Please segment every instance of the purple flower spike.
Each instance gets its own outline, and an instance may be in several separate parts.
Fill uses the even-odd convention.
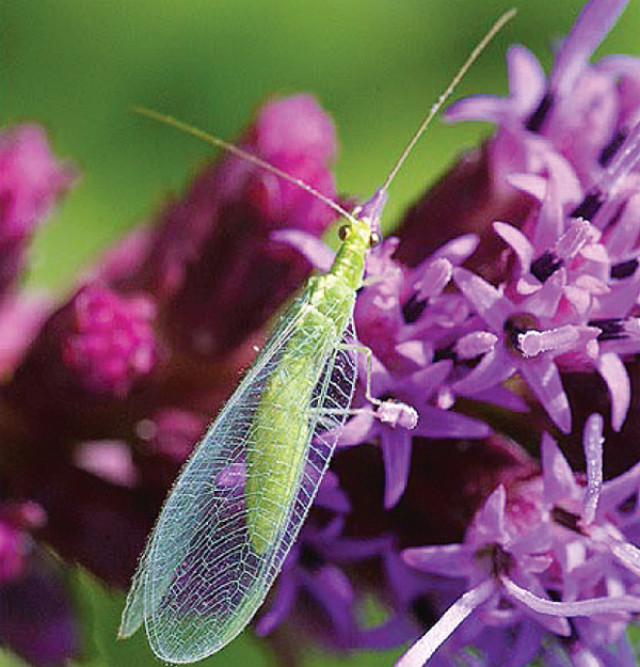
[[[84,387],[96,393],[124,397],[136,383],[147,376],[153,369],[159,355],[152,326],[155,315],[154,303],[148,298],[143,296],[124,298],[105,288],[96,286],[86,286],[77,293],[70,306],[73,310],[71,323],[62,345],[62,358]]]
[[[0,134],[0,296],[15,284],[23,269],[25,262],[25,252],[31,237],[39,225],[43,223],[64,192],[70,188],[76,179],[75,171],[66,164],[57,162],[52,154],[43,129],[36,125],[22,125]]]

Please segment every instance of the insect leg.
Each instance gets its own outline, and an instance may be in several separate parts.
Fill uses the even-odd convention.
[[[407,429],[411,429],[415,428],[418,422],[418,413],[412,406],[400,401],[394,399],[382,400],[373,397],[371,390],[372,360],[372,351],[368,347],[356,344],[352,345],[344,344],[340,344],[338,349],[365,354],[366,363],[365,398],[376,408],[373,413],[377,419],[393,428],[400,426]]]
[[[365,355],[366,365],[365,397],[371,404],[378,406],[384,402],[372,396],[371,389],[371,383],[372,351],[366,346],[354,344],[355,345],[344,344],[340,344],[337,349],[358,353],[358,352]]]

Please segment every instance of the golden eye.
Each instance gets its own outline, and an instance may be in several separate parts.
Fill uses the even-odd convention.
[[[376,232],[372,232],[370,236],[369,241],[370,247],[373,247],[377,245],[381,242],[381,238],[379,234]]]
[[[345,224],[339,227],[338,233],[339,239],[343,241],[350,235],[351,231],[351,227],[349,224]]]

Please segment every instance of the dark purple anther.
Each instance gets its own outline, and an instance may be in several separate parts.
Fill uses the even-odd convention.
[[[590,222],[603,204],[605,199],[602,193],[598,190],[594,190],[586,195],[582,202],[570,213],[570,217],[575,218],[582,218]]]
[[[627,337],[624,327],[624,319],[620,318],[611,318],[609,319],[597,319],[589,321],[589,326],[600,328],[602,333],[596,338],[599,342],[622,339]]]
[[[553,105],[554,100],[552,93],[546,93],[541,100],[538,106],[528,119],[525,125],[526,129],[531,132],[538,133],[540,132],[544,124]]]
[[[601,151],[598,161],[601,166],[605,167],[609,165],[611,161],[625,141],[628,133],[625,129],[619,129],[614,135],[612,139]]]
[[[419,299],[415,292],[402,307],[403,320],[408,324],[412,324],[418,320],[424,311],[427,305],[427,299]]]
[[[638,260],[634,258],[611,266],[610,273],[610,277],[613,279],[619,280],[627,278],[634,274],[639,264]]]
[[[580,517],[574,513],[568,511],[561,507],[557,506],[553,508],[551,515],[554,522],[568,529],[578,533],[582,533],[579,525]]]
[[[531,272],[539,281],[543,283],[560,268],[563,266],[563,260],[550,251],[546,251],[532,262],[530,268]]]

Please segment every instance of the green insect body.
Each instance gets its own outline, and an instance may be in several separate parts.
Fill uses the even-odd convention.
[[[351,329],[357,288],[362,286],[366,254],[375,240],[371,225],[376,226],[385,198],[382,191],[366,204],[373,215],[352,216],[341,229],[343,241],[329,272],[311,277],[303,291],[280,320],[276,330],[237,389],[185,465],[164,506],[139,565],[125,608],[120,635],[129,636],[144,622],[152,649],[160,658],[173,662],[191,662],[222,648],[245,627],[263,601],[301,527],[331,457],[338,435],[347,417],[356,380],[356,369]]]
[[[291,313],[292,317],[299,316],[298,322],[277,366],[270,376],[262,395],[252,428],[253,433],[271,433],[272,437],[264,442],[264,446],[247,453],[247,479],[245,489],[249,530],[252,544],[257,553],[263,553],[272,545],[287,523],[288,517],[282,509],[291,505],[283,499],[293,498],[299,487],[310,441],[309,406],[328,357],[339,344],[352,317],[356,291],[362,284],[365,256],[371,242],[371,228],[367,220],[356,220],[343,228],[347,234],[329,272],[309,279],[304,293],[297,306],[301,313]]]
[[[204,140],[303,189],[346,218],[341,234],[342,243],[329,272],[310,278],[302,294],[281,318],[275,332],[189,458],[169,494],[139,562],[124,609],[119,636],[128,637],[144,624],[151,648],[160,659],[178,664],[197,661],[223,648],[247,626],[266,597],[300,531],[349,414],[357,376],[353,319],[356,291],[362,286],[366,253],[375,243],[388,188],[409,153],[461,78],[492,37],[515,14],[512,10],[501,17],[487,33],[425,118],[377,193],[352,215],[307,184],[234,145],[163,114],[141,108],[137,111]],[[401,404],[410,417],[405,428],[414,428],[418,414],[412,407]],[[367,377],[367,396],[373,413],[387,404],[370,397]]]

